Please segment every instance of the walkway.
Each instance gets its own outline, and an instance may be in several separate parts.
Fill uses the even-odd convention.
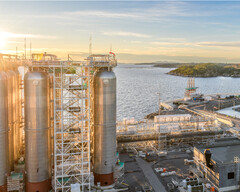
[[[159,180],[157,176],[154,172],[150,164],[144,160],[140,158],[136,158],[136,160],[140,168],[142,169],[145,176],[148,180],[150,184],[154,190],[156,192],[168,192],[165,189],[165,188],[161,182]]]

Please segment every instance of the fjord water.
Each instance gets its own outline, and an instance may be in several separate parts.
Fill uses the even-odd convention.
[[[148,114],[154,112],[158,109],[158,97],[157,92],[160,92],[162,101],[172,100],[177,99],[185,97],[184,96],[185,89],[187,85],[187,77],[174,76],[166,74],[170,69],[154,67],[147,65],[134,65],[120,64],[114,69],[117,79],[117,118],[119,121],[125,118],[129,118],[133,117],[138,120],[142,119]],[[222,77],[213,77],[209,78],[195,78],[195,84],[198,88],[197,92],[205,94],[224,93],[240,93],[240,78]]]

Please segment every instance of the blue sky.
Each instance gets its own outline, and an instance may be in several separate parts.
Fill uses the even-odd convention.
[[[57,54],[60,58],[65,58],[68,53],[81,53],[86,56],[88,52],[89,36],[92,35],[93,43],[93,53],[108,53],[111,45],[118,58],[119,62],[129,63],[140,62],[168,61],[189,62],[240,62],[240,2],[210,1],[170,1],[166,2],[162,1],[94,1],[86,2],[82,1],[62,2],[22,2],[12,1],[10,2],[0,2],[0,52],[15,53],[16,47],[18,47],[19,53],[22,54],[24,37],[27,37],[27,43],[32,42],[33,52],[41,52],[45,51]]]

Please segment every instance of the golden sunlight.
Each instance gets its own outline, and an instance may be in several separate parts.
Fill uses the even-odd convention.
[[[6,43],[6,41],[4,37],[0,36],[0,49],[3,49],[5,47]]]

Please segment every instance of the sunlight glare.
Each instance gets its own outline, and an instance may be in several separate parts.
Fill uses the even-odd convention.
[[[0,49],[3,49],[6,43],[5,39],[2,37],[0,37]]]

